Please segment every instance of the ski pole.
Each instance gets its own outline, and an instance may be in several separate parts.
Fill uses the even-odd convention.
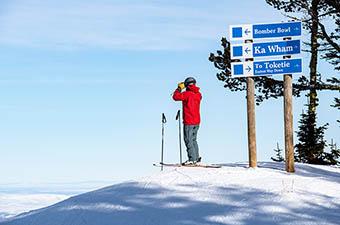
[[[163,171],[163,163],[164,147],[164,125],[167,121],[164,113],[162,113],[162,138],[161,153],[161,171]]]
[[[182,152],[181,137],[181,118],[180,114],[181,110],[178,110],[176,117],[176,120],[178,120],[179,128],[179,142],[180,158],[180,164],[182,164]]]

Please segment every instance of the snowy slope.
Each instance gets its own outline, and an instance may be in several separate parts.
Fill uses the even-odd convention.
[[[20,215],[9,221],[0,223],[2,225],[109,225],[113,224],[122,225],[203,225],[210,224],[214,225],[231,224],[318,224],[340,224],[340,168],[297,164],[297,173],[288,175],[283,169],[285,165],[277,163],[260,163],[259,168],[253,169],[246,168],[246,164],[229,164],[220,169],[192,168],[169,168],[152,176],[143,178],[136,181],[123,183],[73,197],[52,206]]]

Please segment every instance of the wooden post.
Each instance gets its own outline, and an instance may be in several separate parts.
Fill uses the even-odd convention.
[[[257,167],[257,161],[256,140],[256,136],[255,115],[255,89],[254,78],[252,77],[247,77],[247,114],[248,136],[248,151],[249,163],[249,167],[253,168]],[[253,40],[245,40],[245,43],[253,43]],[[248,58],[244,60],[247,61],[253,61],[253,58]]]
[[[291,173],[295,172],[294,165],[294,153],[293,132],[293,124],[292,103],[292,76],[291,74],[288,74],[284,75],[284,123],[285,129],[284,127],[285,139],[285,153],[286,167],[286,171]]]
[[[251,168],[257,167],[256,144],[256,137],[255,116],[255,99],[254,94],[255,96],[255,90],[254,79],[251,77],[247,77],[247,113],[248,133],[248,145],[249,163],[249,167],[253,167]]]
[[[284,77],[284,123],[285,145],[285,163],[286,171],[292,173],[296,172],[295,171],[294,164],[294,151],[293,130],[293,118],[292,99],[292,95],[293,91],[292,86],[292,74],[285,74]],[[285,56],[282,58],[291,58],[291,56]],[[286,38],[283,40],[291,40],[291,38]]]

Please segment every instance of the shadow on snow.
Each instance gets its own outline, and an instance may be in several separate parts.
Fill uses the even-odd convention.
[[[200,225],[243,224],[284,224],[301,223],[328,224],[337,224],[340,220],[340,204],[334,204],[329,208],[313,203],[313,201],[305,202],[305,207],[296,208],[292,205],[285,205],[279,201],[273,201],[274,198],[281,198],[277,195],[259,190],[235,186],[206,188],[202,190],[223,201],[201,200],[195,199],[178,191],[145,183],[130,182],[112,186],[70,198],[52,206],[20,215],[13,220],[0,225]],[[196,185],[178,185],[179,189],[184,188],[187,192],[191,186],[193,191],[201,187]],[[285,210],[273,213],[274,208],[283,208]],[[320,196],[326,201],[331,201],[325,196]]]
[[[322,166],[318,165],[318,166],[310,164],[295,163],[295,175],[299,175],[307,177],[312,177],[324,179],[328,181],[333,182],[340,184],[340,168],[338,168],[339,172],[333,172],[322,168],[326,168],[330,166]],[[274,169],[285,174],[288,174],[285,170],[285,166],[284,162],[259,162],[258,164],[258,168]],[[229,163],[225,164],[218,164],[226,167],[231,167],[248,168],[248,163]]]

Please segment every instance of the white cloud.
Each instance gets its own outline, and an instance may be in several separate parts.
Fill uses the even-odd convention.
[[[0,194],[0,215],[3,214],[4,216],[2,217],[7,217],[15,215],[32,210],[48,206],[63,200],[69,197],[68,195],[58,194]]]
[[[94,190],[109,184],[112,184],[112,180],[108,181],[89,181],[64,183],[10,183],[8,184],[4,183],[0,183],[0,221],[7,218],[26,212],[41,208],[46,207],[64,200],[74,195]]]
[[[146,50],[153,49],[172,49],[193,48],[206,39],[216,39],[223,23],[225,16],[216,9],[209,9],[202,7],[192,7],[175,4],[171,5],[152,3],[129,3],[113,1],[81,1],[50,3],[43,1],[10,2],[0,16],[0,44],[7,45],[64,49],[83,48],[97,48]]]

